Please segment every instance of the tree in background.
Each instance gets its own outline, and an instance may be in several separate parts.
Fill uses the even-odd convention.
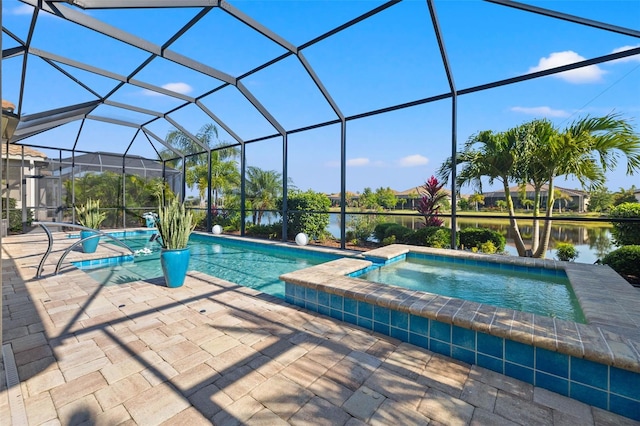
[[[572,200],[572,197],[567,193],[558,189],[554,189],[554,197],[558,202],[558,212],[562,214],[562,206],[564,200],[565,209],[565,211],[568,206],[569,202],[573,201]]]
[[[624,203],[633,203],[638,201],[635,196],[637,189],[633,184],[630,189],[626,190],[624,188],[620,188],[616,193],[613,194],[612,206],[617,206]]]
[[[282,197],[282,191],[283,187],[282,176],[279,172],[272,170],[263,170],[257,167],[249,166],[246,172],[246,183],[245,187],[246,193],[246,200],[249,201],[253,214],[253,225],[260,225],[265,211],[276,209],[278,199]]]
[[[497,200],[495,204],[500,210],[501,213],[507,206],[507,202],[504,200]]]
[[[377,197],[370,187],[366,187],[360,195],[358,202],[360,209],[377,209],[381,206],[379,206]]]
[[[222,194],[227,194],[240,184],[240,176],[236,159],[239,155],[238,149],[230,146],[228,142],[223,142],[218,139],[218,128],[213,124],[205,124],[194,136],[198,142],[195,141],[182,131],[174,129],[167,134],[166,139],[167,143],[185,154],[185,165],[186,173],[185,180],[189,189],[197,188],[201,200],[205,200],[207,188],[211,191],[215,206],[220,206],[219,199]],[[205,147],[211,149],[211,186],[208,182],[208,174],[209,166],[206,151]],[[160,152],[161,158],[166,159],[174,158],[175,154],[168,149]],[[178,168],[182,166],[182,159],[174,159],[170,164],[174,167]]]
[[[476,212],[480,211],[479,210],[479,206],[480,204],[484,205],[485,203],[485,196],[479,193],[475,193],[470,196],[469,195],[468,201],[473,204]]]
[[[298,233],[303,232],[313,239],[323,239],[327,233],[326,229],[329,224],[329,213],[316,213],[328,211],[331,205],[331,201],[325,194],[316,192],[309,190],[303,192],[299,190],[293,190],[288,193],[287,199],[288,219],[287,226],[288,238],[293,239]],[[277,205],[278,210],[283,210],[283,200],[279,199]]]
[[[390,187],[385,188],[379,187],[381,188],[376,189],[375,196],[377,204],[383,208],[388,210],[390,209],[394,209],[397,203],[397,198],[394,192]]]
[[[417,208],[418,212],[424,216],[424,227],[437,227],[442,226],[443,220],[438,217],[440,210],[442,201],[446,198],[447,194],[443,191],[444,183],[440,183],[435,176],[431,176],[419,189],[421,193],[422,197],[419,202]]]
[[[589,192],[589,199],[587,208],[589,212],[607,212],[613,205],[613,194],[605,187],[603,186],[599,188],[596,188]]]
[[[85,204],[89,198],[101,200],[101,208],[106,209],[107,217],[104,226],[113,227],[120,225],[123,207],[127,208],[131,215],[140,218],[143,213],[135,210],[141,208],[157,208],[158,202],[164,194],[169,199],[175,197],[169,187],[164,184],[162,178],[145,178],[135,175],[124,175],[126,189],[125,194],[124,206],[122,196],[122,174],[107,171],[100,173],[88,173],[83,176],[74,178],[74,186],[72,190],[72,180],[64,180],[65,195],[65,204],[69,207],[73,206],[72,194],[75,190],[75,205]]]

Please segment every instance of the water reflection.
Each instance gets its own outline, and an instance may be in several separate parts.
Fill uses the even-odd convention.
[[[569,224],[557,221],[552,227],[551,232],[550,249],[547,254],[547,258],[555,258],[555,244],[559,242],[571,243],[578,249],[579,255],[576,261],[583,263],[593,263],[600,259],[609,252],[616,248],[613,244],[611,238],[611,224],[599,222],[595,223],[583,222],[575,224]],[[458,228],[475,227],[481,227],[491,229],[502,233],[507,239],[507,246],[506,251],[513,255],[517,255],[513,242],[513,236],[509,226],[508,219],[497,219],[457,218]],[[420,217],[410,216],[386,216],[385,221],[395,222],[412,229],[416,229],[422,226],[423,221]],[[533,229],[532,221],[519,220],[518,225],[528,247]],[[329,232],[338,239],[340,235],[340,215],[336,213],[331,213],[330,218]],[[450,226],[450,221],[446,219],[444,226]],[[347,215],[347,223],[349,220],[349,215]]]

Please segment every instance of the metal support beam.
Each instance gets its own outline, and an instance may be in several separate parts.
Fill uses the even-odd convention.
[[[282,177],[283,175],[283,200],[282,215],[283,219],[282,230],[282,241],[286,242],[288,235],[288,214],[289,216],[288,207],[288,135],[285,133],[283,136],[283,145],[282,149],[283,167],[282,165],[283,172]]]
[[[452,97],[452,118],[451,141],[451,155],[452,161],[451,184],[451,239],[450,243],[452,249],[457,249],[457,220],[456,216],[457,210],[456,202],[457,198],[456,177],[457,130],[457,93],[452,70],[449,62],[448,57],[433,0],[427,0],[427,4],[429,9],[432,23],[438,44]]]
[[[346,181],[347,177],[346,172],[346,120],[343,118],[341,122],[341,133],[340,156],[341,191],[340,226],[340,247],[345,250],[346,246]]]
[[[490,3],[492,3],[546,16],[595,28],[629,36],[640,38],[640,31],[618,26],[605,23],[568,14],[527,4],[511,0],[484,0]]]

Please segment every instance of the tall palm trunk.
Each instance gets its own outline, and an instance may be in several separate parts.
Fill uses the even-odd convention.
[[[553,212],[553,205],[555,201],[553,193],[553,174],[549,177],[548,188],[548,193],[545,220],[542,236],[541,244],[539,245],[538,249],[534,252],[533,256],[537,258],[545,258],[549,245],[551,233],[552,223],[551,219]]]
[[[541,188],[538,186],[534,186],[534,195],[533,224],[532,237],[531,250],[533,254],[538,250],[540,238],[540,227],[539,223],[540,209],[540,203],[541,195],[540,197]]]
[[[510,192],[508,185],[508,181],[506,179],[503,181],[504,187],[506,200],[509,213],[509,217],[510,225],[514,240],[515,245],[519,256],[524,257],[526,254],[526,248],[521,235],[515,216],[515,210],[513,201]]]

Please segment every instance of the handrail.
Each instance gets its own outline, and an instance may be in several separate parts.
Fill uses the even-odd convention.
[[[82,238],[67,248],[58,261],[54,274],[57,275],[63,261],[70,252],[70,251],[83,242],[95,238],[99,238],[103,236],[107,237],[117,244],[129,250],[135,256],[135,252],[128,245],[116,238],[102,231],[90,228],[80,225],[62,222],[56,222],[36,221],[32,224],[41,226],[46,233],[48,238],[48,247],[38,266],[35,278],[40,278],[41,276],[45,261],[51,253],[53,244],[53,237],[50,230],[49,231],[48,226],[55,227],[66,227],[93,232],[93,234],[85,238]]]

